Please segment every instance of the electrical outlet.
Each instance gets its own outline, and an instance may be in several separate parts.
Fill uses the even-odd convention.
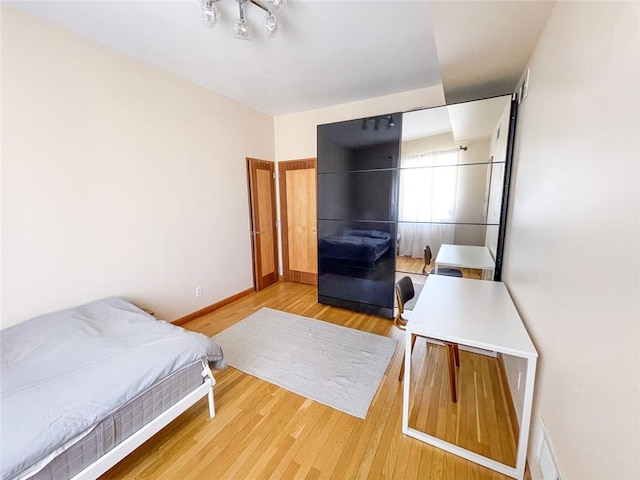
[[[202,295],[202,288],[201,286],[197,286],[195,290],[195,296],[197,297],[201,297]]]

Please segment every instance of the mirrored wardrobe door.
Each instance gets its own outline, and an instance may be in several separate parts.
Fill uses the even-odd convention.
[[[510,95],[404,113],[398,189],[398,243],[396,255],[396,279],[408,273],[416,283],[424,283],[427,274],[435,268],[435,261],[443,245],[482,247],[488,251],[494,262],[502,255],[498,250],[504,183],[512,104]],[[485,270],[457,266],[464,278],[487,278]]]

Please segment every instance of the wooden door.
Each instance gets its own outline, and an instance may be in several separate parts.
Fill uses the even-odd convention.
[[[251,227],[253,258],[254,284],[256,290],[260,290],[278,281],[278,262],[276,216],[275,187],[275,162],[247,158],[250,203],[251,213]]]
[[[315,158],[311,159],[278,162],[282,230],[283,271],[285,280],[317,285],[317,162]]]

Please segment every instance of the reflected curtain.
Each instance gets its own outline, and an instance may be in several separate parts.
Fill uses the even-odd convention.
[[[421,258],[425,244],[430,246],[435,257],[443,243],[454,243],[455,225],[442,224],[437,222],[455,222],[458,175],[458,150],[445,150],[401,158],[398,232],[400,236],[399,255]]]

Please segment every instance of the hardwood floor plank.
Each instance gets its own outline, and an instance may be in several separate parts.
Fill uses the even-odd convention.
[[[418,478],[421,480],[436,480],[437,477],[432,476],[432,471],[433,467],[432,462],[434,452],[434,448],[424,445],[418,469]]]
[[[307,441],[312,441],[311,433],[315,430],[317,424],[324,416],[327,420],[331,414],[326,406],[310,401],[311,405],[307,410],[306,415],[301,417],[293,435],[295,442],[282,458],[271,475],[272,478],[282,478],[299,451]]]
[[[381,476],[378,478],[393,478],[402,479],[406,478],[406,473],[412,445],[418,444],[412,438],[402,435],[401,435],[398,440],[399,445],[397,457],[394,463],[392,458],[389,458],[388,463],[393,464],[393,468],[390,471],[391,476],[385,477]]]
[[[312,466],[312,470],[317,470],[319,479],[328,468],[325,467],[333,453],[334,449],[341,443],[341,439],[351,434],[350,429],[348,429],[348,421],[353,418],[343,415],[339,415],[334,425],[327,425],[328,434],[327,439],[317,452]]]
[[[346,421],[343,428],[338,432],[338,436],[335,443],[330,450],[328,457],[324,465],[319,478],[324,479],[339,478],[340,472],[336,467],[342,455],[345,450],[345,446],[351,437],[356,426],[361,420],[354,417],[349,417]],[[333,477],[335,471],[337,476]]]
[[[402,387],[402,383],[396,381],[397,387],[393,397],[394,401],[389,410],[388,416],[384,424],[384,428],[381,436],[378,442],[370,470],[371,474],[370,476],[374,478],[392,478],[396,460],[399,452],[400,444],[400,438],[397,434],[398,429],[401,429],[402,411],[402,395],[397,393]],[[398,377],[394,371],[390,377],[394,379]],[[394,388],[391,385],[390,389]]]
[[[304,443],[293,461],[300,465],[295,478],[306,478],[313,467],[317,452],[325,445],[329,436],[335,425],[340,417],[340,412],[332,409],[328,408],[310,436],[312,440]]]
[[[389,413],[396,397],[396,391],[392,388],[397,382],[397,378],[387,375],[383,379],[382,386],[379,390],[377,395],[381,396],[386,393],[383,399],[374,398],[375,407],[370,409],[363,434],[365,439],[369,439],[362,450],[356,449],[354,454],[360,458],[357,470],[355,474],[355,478],[368,478],[385,428]],[[361,441],[359,445],[365,444]]]
[[[278,395],[282,407],[265,413],[261,422],[250,435],[259,441],[256,447],[245,461],[230,478],[249,478],[249,473],[255,466],[268,461],[275,453],[276,449],[284,442],[286,442],[288,435],[287,425],[291,420],[291,412],[298,411],[304,403],[304,399],[294,394],[285,393],[285,395]]]
[[[421,460],[424,449],[425,446],[417,442],[412,442],[409,451],[409,456],[407,460],[407,467],[404,476],[401,478],[405,478],[408,480],[414,480],[419,479],[419,472]]]

